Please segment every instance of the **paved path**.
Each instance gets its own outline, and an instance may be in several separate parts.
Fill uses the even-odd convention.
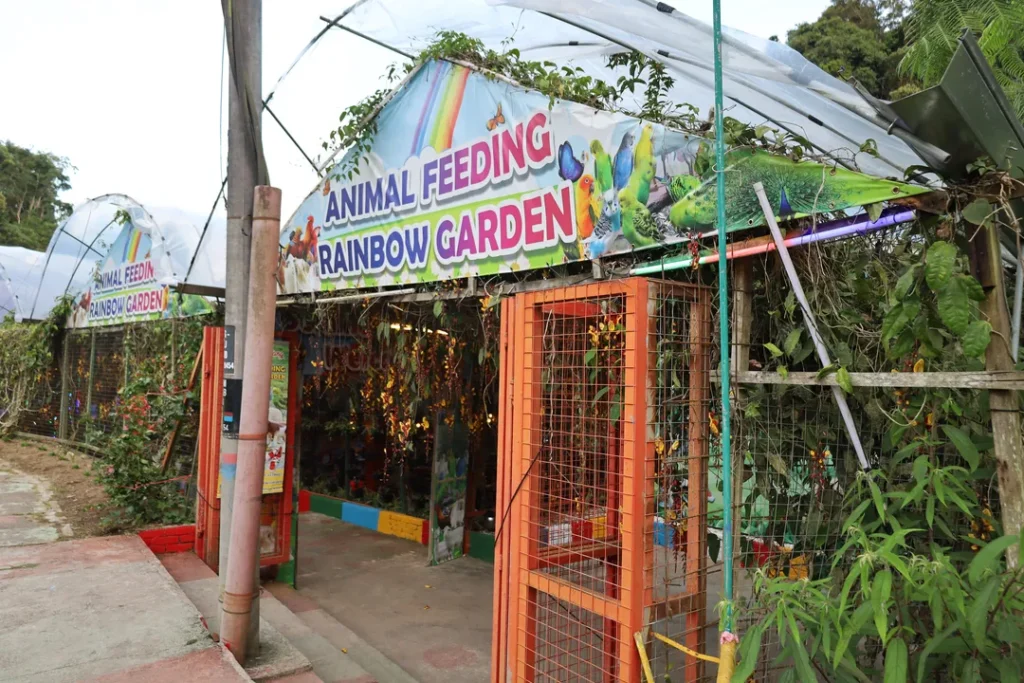
[[[307,668],[313,671],[286,678],[275,678],[283,673],[285,658],[277,655],[274,670],[263,672],[257,660],[247,671],[257,681],[271,679],[278,683],[417,683],[410,677],[331,618],[316,620],[321,610],[286,586],[279,584],[273,584],[262,592],[260,601],[261,625],[261,658],[264,650],[290,644]],[[160,560],[185,593],[204,615],[211,629],[216,631],[219,622],[218,577],[192,553],[161,555]]]
[[[55,542],[72,535],[45,479],[24,473],[0,458],[0,682],[45,683],[86,680],[109,683],[150,680],[155,683],[189,680],[230,683],[250,680],[227,652],[211,640],[198,612],[137,535]]]
[[[250,680],[225,650],[211,640],[199,613],[156,558],[137,536],[118,536],[0,548],[0,680],[30,683],[56,683],[94,679],[100,681],[164,681],[197,680],[229,683]]]
[[[71,536],[71,528],[62,519],[59,507],[53,499],[49,483],[43,479],[17,470],[0,458],[0,548],[31,545],[56,541],[63,536]]]
[[[492,615],[493,565],[468,556],[436,567],[427,566],[427,550],[423,545],[362,528],[313,512],[300,515],[298,578],[298,593],[323,609],[298,613],[301,619],[322,612],[330,615],[421,683],[476,683],[489,680]]]

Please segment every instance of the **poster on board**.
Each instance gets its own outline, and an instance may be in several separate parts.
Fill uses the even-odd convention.
[[[263,485],[263,494],[283,492],[287,442],[289,371],[289,352],[290,346],[288,341],[275,341],[272,354],[270,401],[268,416],[268,428]]]
[[[287,435],[290,376],[290,343],[286,340],[275,340],[272,353],[270,392],[262,494],[283,493],[287,459]],[[221,497],[220,482],[218,477],[217,498]]]
[[[686,241],[709,231],[714,224],[717,191],[713,173],[698,159],[710,140],[617,113],[600,111],[491,79],[470,68],[443,61],[427,62],[404,84],[377,117],[377,132],[363,158],[344,157],[282,225],[277,278],[279,294],[430,282],[458,277],[515,272]],[[926,188],[870,177],[838,167],[798,161],[746,148],[734,148],[727,152],[726,195],[729,231],[762,225],[764,221],[752,184],[761,181],[778,216],[786,218],[836,211],[924,192]]]
[[[430,565],[436,565],[461,557],[464,549],[466,503],[469,462],[468,439],[465,427],[459,423],[449,426],[441,418],[436,423],[434,459],[432,471],[429,530],[428,554]]]

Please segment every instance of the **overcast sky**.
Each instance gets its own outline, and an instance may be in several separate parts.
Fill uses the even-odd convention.
[[[64,156],[76,167],[65,200],[77,204],[89,197],[115,192],[129,195],[145,205],[176,208],[203,220],[217,194],[223,173],[220,98],[223,21],[217,0],[89,0],[50,0],[46,2],[0,0],[0,64],[4,65],[0,106],[0,139]],[[380,87],[380,73],[395,59],[392,53],[335,29],[281,86],[270,105],[312,156],[342,109]],[[320,14],[334,15],[349,3],[345,0],[264,0],[263,60],[264,96],[321,26]],[[791,0],[784,5],[758,0],[722,0],[724,24],[767,38],[774,34],[782,37],[797,23],[816,20],[829,0]],[[264,144],[272,181],[284,190],[283,214],[288,215],[315,183],[315,175],[271,118],[264,116]],[[711,0],[676,0],[673,4],[692,16],[711,22]]]

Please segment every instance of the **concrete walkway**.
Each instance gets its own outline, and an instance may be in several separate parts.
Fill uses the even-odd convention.
[[[49,484],[44,479],[21,472],[0,459],[0,548],[53,542],[63,536],[71,536],[70,527],[63,522],[58,505],[53,499]]]
[[[0,548],[0,681],[26,683],[61,683],[65,681],[170,681],[197,680],[227,683],[250,680],[224,649],[212,641],[196,609],[138,536],[120,536]],[[30,543],[43,536],[29,536]]]
[[[297,614],[314,619],[317,612],[345,624],[348,629],[422,683],[476,683],[489,680],[492,619],[493,566],[469,556],[433,568],[427,565],[427,551],[424,545],[361,528],[321,514],[304,512],[299,519],[298,595],[321,609]],[[380,678],[388,682],[398,679]]]
[[[262,591],[260,601],[261,654],[257,661],[246,664],[247,671],[255,681],[270,680],[280,683],[399,683],[416,683],[402,671],[371,649],[355,640],[344,638],[344,628],[339,624],[311,624],[294,611],[304,612],[311,608],[309,604],[294,600],[294,592],[286,586],[276,584],[274,589]],[[204,615],[212,631],[217,631],[220,616],[218,597],[219,588],[217,575],[192,553],[177,553],[159,556],[161,561],[186,594]],[[334,637],[339,630],[343,632],[341,639]],[[282,595],[285,603],[277,599],[275,595]],[[260,659],[266,659],[267,665],[261,665]],[[288,656],[289,648],[294,654]]]

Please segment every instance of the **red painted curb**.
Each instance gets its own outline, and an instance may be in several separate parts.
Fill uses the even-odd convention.
[[[154,554],[171,553],[193,551],[195,544],[196,531],[194,525],[181,525],[140,531],[138,535]]]

